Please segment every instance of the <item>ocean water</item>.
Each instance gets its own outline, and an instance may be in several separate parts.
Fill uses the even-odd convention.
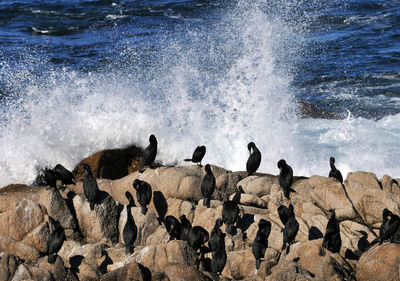
[[[83,158],[101,149],[123,147],[133,144],[147,146],[149,134],[155,134],[159,142],[158,159],[167,164],[183,164],[182,159],[190,157],[196,145],[207,145],[207,153],[202,163],[210,163],[234,170],[244,170],[248,155],[247,143],[253,140],[262,152],[261,172],[278,174],[277,161],[283,157],[292,166],[296,175],[327,175],[329,171],[329,156],[335,156],[337,167],[345,174],[360,170],[400,177],[398,161],[400,157],[400,1],[344,0],[323,1],[243,0],[192,1],[26,0],[2,0],[0,8],[0,186],[12,183],[32,183],[39,169],[61,163],[71,169]],[[297,100],[304,100],[318,107],[341,115],[343,120],[300,118]]]

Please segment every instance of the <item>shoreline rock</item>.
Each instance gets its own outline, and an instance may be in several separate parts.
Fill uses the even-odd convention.
[[[125,169],[130,149],[124,152],[118,150],[115,155],[125,154],[123,173],[113,173],[111,177],[126,175],[116,179],[97,178],[102,197],[92,212],[82,190],[82,181],[58,190],[40,186],[10,185],[0,190],[0,280],[42,279],[47,280],[156,280],[355,280],[400,280],[398,274],[400,245],[387,242],[377,246],[377,239],[382,219],[382,210],[386,207],[398,215],[400,210],[400,188],[397,180],[388,176],[378,179],[374,174],[365,172],[354,172],[347,175],[343,185],[334,179],[320,176],[297,177],[292,187],[296,192],[291,193],[290,201],[284,197],[276,175],[258,173],[247,178],[245,172],[231,172],[216,166],[211,166],[217,181],[210,208],[204,207],[200,190],[201,180],[205,173],[203,168],[194,165],[148,169],[143,174]],[[200,226],[211,232],[216,220],[222,217],[222,207],[224,200],[232,200],[240,185],[242,191],[239,202],[240,215],[235,227],[235,234],[225,237],[227,263],[220,277],[210,271],[212,253],[207,251],[207,242],[200,252],[194,252],[186,241],[171,240],[163,224],[164,217],[171,215],[177,218],[184,214],[193,226]],[[279,206],[293,204],[296,218],[301,226],[289,253],[281,251],[283,226],[276,211]],[[322,239],[329,216],[329,209],[335,209],[341,232],[342,246],[340,253],[333,254],[322,248]],[[255,271],[255,260],[252,254],[251,246],[258,229],[257,224],[262,218],[271,222],[271,231],[268,241],[268,248],[259,270]],[[125,224],[128,200],[124,197],[127,191],[131,193],[135,202],[131,212],[139,233],[132,254],[126,254],[121,232]],[[55,220],[59,220],[64,228],[67,236],[54,265],[47,264],[47,241]],[[132,184],[135,179],[144,180],[152,186],[153,197],[145,216],[141,213]],[[110,156],[107,165],[98,165],[99,175],[105,176],[110,166],[118,160]],[[104,151],[92,158],[99,163]],[[220,228],[225,233],[225,225]]]

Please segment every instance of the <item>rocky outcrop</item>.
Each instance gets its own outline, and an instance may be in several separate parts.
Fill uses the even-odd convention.
[[[92,212],[83,193],[81,181],[60,191],[38,186],[11,185],[0,190],[0,223],[4,226],[0,230],[0,280],[198,280],[400,280],[398,275],[400,246],[392,243],[376,244],[382,217],[382,209],[387,208],[398,215],[400,208],[400,188],[397,180],[385,175],[380,181],[373,173],[359,172],[350,173],[342,185],[336,179],[320,176],[296,177],[289,200],[284,197],[276,175],[256,173],[248,178],[246,172],[231,172],[219,167],[211,166],[217,181],[209,209],[204,205],[200,190],[201,180],[205,173],[203,168],[196,166],[146,168],[144,174],[129,170],[128,152],[113,151],[100,162],[102,152],[90,160],[100,178],[97,179],[102,197]],[[193,226],[201,226],[210,233],[217,219],[222,218],[223,201],[236,197],[239,201],[240,214],[232,235],[225,236],[227,261],[221,276],[210,272],[212,255],[206,245],[199,252],[195,252],[186,241],[171,240],[162,221],[168,214],[177,218],[184,214]],[[282,251],[283,227],[276,210],[279,206],[293,204],[296,217],[299,224],[299,231],[288,253]],[[258,229],[258,223],[262,218],[271,222],[271,231],[265,256],[262,260],[260,268],[256,270],[251,246]],[[340,226],[342,245],[339,253],[333,254],[321,246],[331,208],[335,210]],[[132,194],[135,205],[130,209],[138,231],[133,254],[126,253],[122,234],[126,221],[127,213],[125,191]],[[54,220],[59,220],[66,231],[67,238],[58,254],[55,264],[48,264],[46,255],[48,238],[53,228]],[[153,196],[147,213],[142,215],[132,183],[136,178],[151,184]],[[125,170],[119,174],[113,168]],[[125,160],[118,158],[125,153]],[[225,232],[225,224],[220,229]],[[243,193],[235,194],[239,189]]]

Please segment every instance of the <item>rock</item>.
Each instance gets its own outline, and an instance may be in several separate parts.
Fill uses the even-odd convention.
[[[47,252],[47,242],[50,236],[50,230],[49,225],[50,223],[49,218],[46,214],[45,216],[45,220],[38,226],[35,229],[25,236],[22,242],[33,246],[41,252],[43,253]]]
[[[84,177],[83,170],[83,165],[87,164],[91,167],[93,174],[96,178],[117,179],[121,178],[139,169],[140,165],[140,158],[142,153],[141,149],[135,146],[131,146],[124,149],[112,149],[100,151],[94,154],[83,160],[76,166],[72,172],[77,180]]]
[[[95,205],[94,211],[90,211],[90,206],[88,201],[83,194],[76,195],[73,199],[74,208],[75,208],[80,230],[85,237],[93,239],[96,241],[100,241],[105,239],[114,243],[118,241],[117,216],[117,206],[115,200],[105,192],[102,191],[100,203]]]
[[[19,265],[12,279],[10,280],[15,281],[29,280],[42,281],[53,281],[55,280],[49,272],[43,269],[29,265],[25,264],[20,264],[22,265]]]
[[[227,261],[224,269],[222,273],[223,275],[234,279],[235,280],[240,280],[246,277],[254,276],[256,272],[256,262],[250,246],[245,250],[241,250],[237,251],[227,252]],[[278,251],[268,248],[265,254],[265,258],[263,260],[261,264],[263,269],[263,274],[267,275],[267,273],[273,265],[277,264],[278,258],[279,258]]]
[[[345,182],[345,186],[348,196],[357,212],[361,217],[362,221],[371,228],[379,228],[382,222],[382,212],[384,208],[397,212],[399,208],[400,197],[395,194],[386,192],[382,190],[375,174],[363,172],[357,172],[355,173],[349,173]]]
[[[247,176],[247,172],[228,172],[222,174],[218,177],[216,177],[216,190],[214,191],[213,198],[222,201],[229,198],[229,196],[237,191],[237,186],[240,181],[245,177]]]
[[[168,263],[177,263],[189,266],[192,266],[196,264],[196,256],[194,252],[190,247],[186,241],[176,240],[167,243],[155,246],[147,246],[137,252],[136,262],[140,263],[144,266],[149,268],[153,271],[164,271],[165,267]]]
[[[103,243],[89,244],[85,244],[83,245],[76,241],[66,240],[68,241],[64,241],[63,245],[58,254],[63,260],[67,262],[66,266],[74,267],[78,266],[83,260],[88,264],[97,269],[98,262],[102,256],[102,251],[107,248],[107,245]]]
[[[333,112],[332,112],[317,108],[316,106],[303,100],[298,100],[297,102],[299,106],[298,111],[299,109],[299,114],[301,118],[316,118],[329,119],[342,120],[345,118]]]
[[[43,220],[43,213],[41,207],[36,203],[30,199],[24,198],[17,196],[8,195],[4,196],[0,196],[0,201],[7,200],[4,202],[0,203],[0,221],[1,225],[6,226],[0,228],[0,236],[6,236],[11,237],[19,241],[21,241],[24,237],[27,234],[39,225]]]
[[[137,234],[137,238],[134,245],[146,245],[146,241],[148,237],[152,235],[157,229],[159,225],[158,217],[153,210],[149,210],[144,216],[141,212],[141,207],[131,207],[131,213],[134,219],[134,221],[137,227],[138,232]],[[122,233],[126,223],[127,213],[126,215],[127,210],[125,205],[120,215],[118,227],[119,229],[119,241],[124,244]]]
[[[264,175],[262,176],[250,176],[245,178],[239,182],[238,182],[237,186],[242,186],[243,190],[246,194],[252,194],[258,197],[263,197],[261,196],[269,195],[271,192],[271,187],[274,185],[279,185],[278,177],[277,176],[269,175]]]
[[[268,202],[267,202],[252,194],[241,194],[240,197],[240,204],[245,205],[251,206],[259,208],[263,208],[267,209],[268,207]],[[232,200],[234,198],[235,194],[233,194],[230,196],[230,200]]]
[[[32,261],[33,261],[37,260],[40,256],[40,254],[37,249],[32,246],[29,245],[22,242],[20,242],[10,237],[6,237],[0,236],[0,252],[4,252],[9,253],[23,260]]]
[[[196,280],[201,281],[205,281],[212,280],[205,275],[201,272],[197,270],[194,266],[191,266],[179,264],[168,264],[165,269],[165,273],[169,280],[179,281]]]
[[[65,268],[63,260],[57,254],[55,264],[49,264],[48,261],[47,257],[42,258],[40,262],[39,263],[39,268],[43,269],[49,272],[53,277],[56,280],[74,281],[77,280],[73,274],[66,268]]]
[[[380,183],[381,181],[382,190],[386,192],[396,194],[394,195],[399,196],[400,195],[400,191],[399,182],[396,180],[387,175],[386,175],[381,179]]]
[[[392,243],[386,243],[374,246],[362,255],[357,265],[356,272],[356,277],[358,281],[365,281],[369,280],[380,281],[391,281],[400,280],[399,264],[400,262],[399,255],[400,257],[400,245]]]
[[[75,230],[77,226],[76,227],[75,221],[65,201],[58,191],[53,189],[42,189],[35,195],[34,201],[43,206],[47,209],[47,214],[56,220],[60,221],[60,223],[67,233],[69,229],[71,230]]]
[[[296,263],[292,261],[284,261],[286,262],[281,262],[276,266],[272,268],[272,274],[266,277],[264,280],[271,281],[277,280],[286,281],[290,281],[294,280],[303,281],[313,280],[313,276],[305,269],[300,266]]]
[[[7,253],[0,253],[0,280],[10,280],[13,276],[19,264],[17,259],[14,255]]]
[[[151,272],[148,269],[141,265],[135,262],[132,262],[122,267],[104,275],[100,280],[103,281],[111,281],[128,280],[137,281],[144,280],[142,281],[152,280],[151,276]]]

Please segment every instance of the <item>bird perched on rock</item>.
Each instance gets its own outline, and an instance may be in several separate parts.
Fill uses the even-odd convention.
[[[226,226],[225,231],[226,232],[230,235],[234,235],[235,232],[233,227],[237,220],[238,219],[240,210],[239,209],[238,204],[240,200],[240,188],[236,193],[233,199],[234,200],[229,200],[223,203],[222,215],[222,219]]]
[[[334,157],[330,157],[330,165],[331,169],[329,173],[329,177],[331,177],[335,178],[341,183],[343,183],[343,178],[341,173],[335,166],[335,159]]]
[[[261,259],[264,258],[266,250],[268,247],[268,238],[270,234],[271,228],[271,224],[268,220],[261,219],[258,224],[258,230],[255,238],[252,245],[252,251],[254,256],[256,260],[256,269],[258,270],[260,266],[261,262]]]
[[[136,241],[137,235],[137,227],[135,223],[134,219],[131,213],[131,208],[134,204],[134,201],[132,195],[127,191],[125,195],[129,202],[126,209],[127,211],[127,220],[125,225],[123,229],[123,237],[125,244],[126,249],[125,252],[127,254],[132,254],[134,249],[134,242]]]
[[[260,165],[261,161],[261,153],[254,143],[253,142],[249,142],[251,143],[248,143],[248,148],[250,155],[247,161],[246,166],[246,170],[249,176],[256,172]]]
[[[222,227],[223,222],[221,219],[217,219],[213,228],[210,234],[209,242],[208,243],[209,247],[212,252],[216,250],[219,246],[220,242],[220,237],[222,233],[222,232],[220,229],[221,225]]]
[[[322,246],[327,249],[331,252],[333,253],[337,253],[340,251],[341,245],[340,228],[339,223],[336,219],[335,212],[334,210],[330,210],[331,216],[327,224],[325,234],[323,238]]]
[[[58,178],[61,180],[64,185],[73,184],[75,184],[75,180],[76,182],[74,175],[67,169],[62,165],[61,164],[57,164],[53,170],[58,174]]]
[[[201,248],[209,239],[209,234],[203,227],[199,226],[195,226],[191,228],[191,229],[188,236],[188,240],[189,244],[195,252]]]
[[[136,191],[136,193],[137,199],[141,207],[141,211],[144,216],[147,212],[147,205],[150,204],[152,196],[152,190],[150,184],[144,181],[138,180],[140,179],[135,179],[133,183],[133,186]]]
[[[169,242],[170,241],[174,239],[180,239],[181,235],[181,224],[178,219],[177,219],[173,216],[166,216],[164,220],[164,224],[168,233],[170,236]]]
[[[184,159],[184,161],[189,162],[197,163],[200,167],[202,167],[201,162],[203,158],[205,155],[206,151],[206,147],[204,146],[198,146],[195,150],[193,154],[191,159]]]
[[[291,188],[291,186],[293,182],[293,172],[292,168],[288,165],[284,159],[281,159],[277,164],[277,165],[280,170],[279,179],[279,183],[282,188],[283,188],[284,194],[287,199],[289,199],[289,196],[290,192],[294,192],[296,191]]]
[[[293,206],[292,206],[289,208],[283,205],[282,205],[276,210],[278,210],[278,214],[281,221],[283,225],[285,225],[291,214],[290,208],[293,208]]]
[[[385,208],[383,211],[382,215],[383,219],[383,222],[380,228],[379,235],[379,244],[381,244],[386,240],[391,240],[394,238],[397,240],[397,234],[395,238],[394,236],[398,230],[400,226],[400,218],[387,209]]]
[[[48,263],[53,264],[55,263],[57,254],[58,252],[61,248],[66,238],[64,230],[59,221],[55,221],[55,228],[53,231],[50,235],[47,242],[47,246],[48,252],[47,250],[48,258]]]
[[[83,180],[83,189],[84,193],[90,204],[90,209],[93,210],[96,203],[97,203],[99,195],[99,191],[98,187],[97,182],[93,175],[90,167],[88,164],[84,164],[83,168],[86,173],[86,175]]]
[[[205,167],[205,169],[206,173],[202,180],[201,185],[201,192],[203,196],[203,205],[208,207],[207,208],[211,207],[210,206],[210,201],[213,193],[215,189],[216,181],[210,166],[208,163]]]
[[[45,169],[44,172],[44,177],[46,184],[52,188],[57,189],[57,185],[58,173],[51,169]]]
[[[157,151],[157,145],[158,143],[156,138],[153,134],[149,137],[149,142],[151,143],[147,146],[143,152],[141,159],[140,167],[139,169],[139,173],[141,173],[144,171],[143,168],[144,166],[149,165],[151,168],[153,163],[156,157]]]
[[[226,235],[226,234],[222,232],[218,234],[218,244],[217,242],[216,247],[212,252],[212,257],[211,264],[212,272],[218,274],[218,275],[222,274],[222,272],[226,264],[227,256],[225,248],[225,244],[224,239]]]
[[[292,205],[289,205],[290,215],[287,221],[286,222],[283,232],[283,239],[282,252],[286,247],[286,253],[289,253],[290,249],[290,246],[293,242],[296,236],[299,229],[299,224],[296,219],[295,216],[294,209]]]
[[[181,235],[180,240],[189,241],[189,234],[192,228],[192,226],[191,222],[187,219],[185,215],[184,214],[180,216],[181,230]]]

